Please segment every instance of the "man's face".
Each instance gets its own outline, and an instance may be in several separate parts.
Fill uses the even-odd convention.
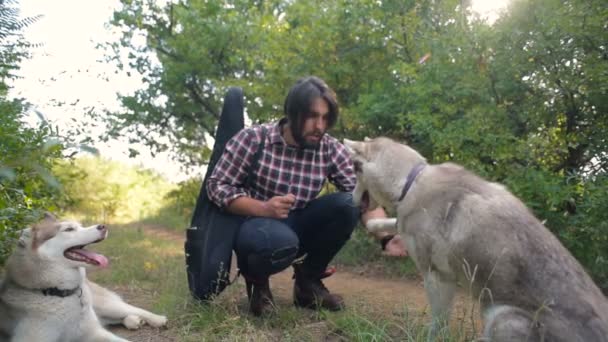
[[[302,124],[302,128],[300,132],[292,132],[296,141],[303,147],[317,147],[319,144],[328,127],[329,113],[329,107],[326,101],[322,97],[318,97],[313,100],[308,113],[304,115],[304,119]]]

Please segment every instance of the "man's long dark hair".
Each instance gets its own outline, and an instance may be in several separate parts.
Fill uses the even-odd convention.
[[[294,138],[299,145],[305,145],[304,139],[301,133],[304,121],[309,113],[313,100],[319,97],[326,101],[329,107],[328,120],[328,129],[332,128],[335,124],[338,118],[339,110],[335,92],[321,79],[315,76],[308,76],[298,80],[290,90],[286,98],[284,106],[284,112],[288,120]]]

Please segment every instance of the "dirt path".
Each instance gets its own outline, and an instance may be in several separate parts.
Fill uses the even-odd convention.
[[[330,290],[338,292],[347,298],[360,300],[391,310],[393,306],[400,308],[406,306],[419,312],[425,312],[427,308],[427,302],[421,279],[411,279],[405,278],[389,279],[375,275],[370,277],[365,271],[358,272],[350,269],[339,269],[337,273],[323,281]],[[292,272],[289,268],[284,271],[271,277],[271,287],[278,297],[290,298],[293,285]],[[144,227],[145,233],[163,239],[183,243],[184,236],[176,232],[153,226]],[[463,294],[459,293],[455,303],[457,309],[459,305],[467,304]],[[231,268],[234,278],[236,267],[234,263]],[[237,259],[233,256],[233,263]]]
[[[405,278],[391,279],[379,276],[379,272],[359,271],[341,268],[332,276],[323,281],[329,289],[343,296],[349,308],[356,310],[361,304],[367,311],[371,311],[380,316],[386,317],[394,315],[403,315],[406,310],[410,316],[428,320],[429,309],[421,279],[409,279]],[[291,305],[292,291],[293,287],[292,270],[288,269],[271,277],[271,286],[277,305],[284,306]],[[112,328],[115,332],[134,341],[175,341],[169,330],[166,334],[152,334],[143,330],[131,332],[121,328]],[[143,227],[144,232],[158,238],[182,244],[184,240],[183,234],[153,226]],[[467,313],[472,304],[463,293],[458,293],[455,302],[452,320],[462,319]],[[133,299],[134,304],[145,302],[147,300],[137,293],[128,293],[128,289],[116,289],[128,300]],[[236,269],[234,264],[232,270]]]

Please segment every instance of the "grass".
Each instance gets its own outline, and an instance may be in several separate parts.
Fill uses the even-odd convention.
[[[141,222],[142,223],[161,226],[177,232],[183,232],[190,224],[191,213],[192,209],[183,209],[173,206],[165,206],[161,208],[157,214],[143,219]]]
[[[230,286],[217,298],[208,304],[200,304],[191,298],[187,286],[182,240],[171,240],[144,232],[140,225],[112,226],[109,239],[93,247],[111,259],[110,269],[90,273],[90,277],[99,283],[119,291],[123,288],[134,297],[125,296],[128,300],[169,317],[170,323],[169,333],[178,341],[391,341],[426,341],[426,319],[422,319],[415,314],[407,314],[407,307],[399,313],[381,314],[365,303],[351,303],[348,310],[338,313],[297,309],[291,305],[280,303],[278,312],[270,319],[261,319],[250,316],[247,312],[247,303],[242,282]],[[356,263],[362,261],[360,253],[369,242],[360,241],[359,236],[351,246],[347,246],[339,259],[344,263]],[[449,336],[443,341],[464,341],[459,336],[457,340]],[[388,270],[397,266],[387,266]]]

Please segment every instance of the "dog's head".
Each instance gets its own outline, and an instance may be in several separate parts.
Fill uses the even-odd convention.
[[[357,183],[353,193],[353,200],[356,205],[361,207],[361,211],[363,212],[377,208],[378,204],[374,198],[370,196],[368,186],[366,183],[366,178],[370,178],[373,168],[369,168],[373,162],[372,159],[371,147],[369,138],[365,138],[365,141],[355,141],[347,139],[343,141],[345,146],[349,152],[354,165],[355,172],[357,177]]]
[[[59,221],[52,215],[47,213],[43,219],[31,228],[23,230],[17,246],[17,252],[20,250],[34,255],[38,259],[66,265],[73,268],[82,267],[89,267],[93,266],[104,267],[108,266],[108,261],[106,257],[85,249],[87,245],[102,241],[107,237],[108,231],[105,225],[95,225],[88,227],[82,227],[79,223],[72,221]]]
[[[380,206],[393,210],[396,201],[399,196],[407,174],[416,164],[425,161],[417,152],[406,145],[400,144],[388,138],[380,137],[373,139],[366,138],[363,142],[344,139],[344,144],[351,156],[357,178],[357,183],[353,195],[354,204],[361,206],[361,211],[372,210]]]

